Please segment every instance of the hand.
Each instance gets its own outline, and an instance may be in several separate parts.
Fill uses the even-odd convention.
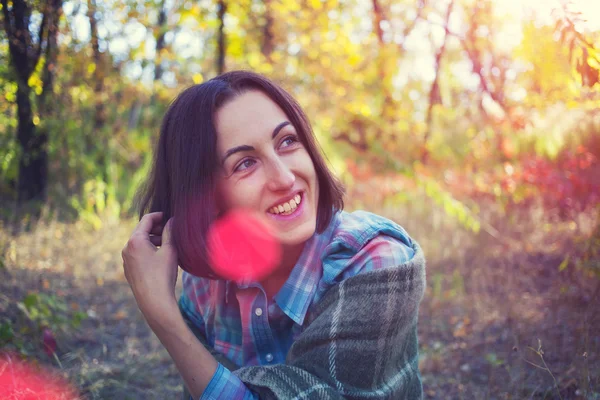
[[[136,227],[126,245],[122,251],[123,265],[125,276],[131,288],[139,308],[151,327],[155,324],[159,324],[175,312],[177,312],[177,302],[175,298],[175,286],[177,278],[178,266],[176,250],[171,242],[171,234],[172,218],[163,226],[162,221],[163,212],[155,212],[144,215]]]

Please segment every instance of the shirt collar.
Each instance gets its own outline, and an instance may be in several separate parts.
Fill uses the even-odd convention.
[[[332,220],[324,232],[320,233],[316,233],[307,241],[301,254],[297,262],[286,281],[275,297],[275,301],[284,313],[290,317],[297,324],[302,325],[307,312],[315,293],[318,283],[322,277],[323,271],[321,257],[325,248],[330,241],[339,218],[337,211],[333,216]]]
[[[334,231],[340,221],[340,212],[335,210],[332,218],[325,231],[321,233],[316,233],[307,241],[301,254],[298,260],[284,284],[274,298],[275,301],[282,311],[296,323],[302,325],[318,284],[323,274],[323,270],[321,257],[325,249],[331,240]],[[229,296],[229,292],[237,287],[239,289],[244,289],[250,287],[260,287],[260,283],[225,281],[225,295],[226,303]]]

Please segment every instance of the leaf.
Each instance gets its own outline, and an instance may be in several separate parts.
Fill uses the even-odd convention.
[[[44,349],[48,355],[49,356],[51,356],[56,352],[57,344],[56,340],[53,333],[50,329],[44,329],[42,336],[43,346],[44,344]]]
[[[0,343],[3,342],[5,343],[11,340],[14,336],[14,332],[12,326],[10,322],[5,322],[0,325]]]
[[[73,316],[71,320],[71,326],[75,328],[78,328],[83,320],[87,318],[87,314],[83,312],[79,311],[73,315]]]
[[[567,256],[561,263],[558,268],[559,272],[561,272],[566,269],[569,263],[570,255],[567,255]]]
[[[492,365],[493,366],[499,366],[503,364],[504,362],[502,359],[498,358],[498,356],[494,353],[488,353],[485,357],[486,361]]]
[[[122,309],[121,309],[113,315],[113,318],[116,320],[122,320],[128,317],[128,315],[126,311]]]
[[[33,307],[39,303],[39,297],[37,293],[31,293],[27,295],[23,301],[24,306],[28,309],[26,310],[31,310]]]

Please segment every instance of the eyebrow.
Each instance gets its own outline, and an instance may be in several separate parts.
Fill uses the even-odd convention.
[[[252,146],[246,145],[241,145],[232,148],[226,151],[221,163],[223,165],[228,157],[236,153],[246,151],[251,151],[256,149]],[[272,133],[272,139],[274,139],[280,131],[284,127],[292,124],[288,121],[284,121],[276,126]]]

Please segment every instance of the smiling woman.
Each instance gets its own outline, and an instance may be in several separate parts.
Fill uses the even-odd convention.
[[[169,352],[185,382],[185,398],[220,399],[339,399],[422,398],[422,388],[418,369],[417,316],[425,282],[424,259],[418,244],[396,223],[365,211],[343,212],[343,188],[328,169],[303,110],[287,92],[263,76],[235,70],[183,91],[165,114],[155,154],[153,169],[142,192],[140,222],[123,250],[124,272],[146,321]],[[282,250],[272,274],[255,281],[233,280],[220,276],[207,251],[207,234],[214,223],[235,214],[242,210],[266,222]],[[183,268],[183,294],[177,303],[174,292],[178,264]],[[226,251],[236,254],[244,251],[242,244],[229,239]],[[246,237],[257,230],[248,228]]]

